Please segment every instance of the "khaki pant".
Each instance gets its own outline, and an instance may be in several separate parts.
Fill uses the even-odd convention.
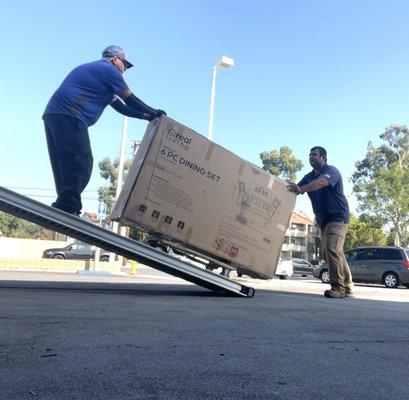
[[[328,266],[329,270],[331,289],[344,293],[354,293],[354,286],[352,280],[351,274],[344,252],[344,244],[348,226],[349,225],[342,222],[330,222],[321,230],[322,240],[322,244],[324,256]]]

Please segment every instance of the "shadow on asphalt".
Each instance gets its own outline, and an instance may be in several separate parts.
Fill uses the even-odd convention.
[[[251,298],[242,297],[229,294],[220,293],[202,288],[198,286],[175,284],[126,283],[116,282],[109,283],[105,282],[75,282],[71,281],[67,282],[55,281],[7,280],[0,280],[0,289],[18,289],[25,290],[52,291],[82,291],[80,292],[116,294],[142,297],[145,296],[164,296],[187,297],[220,298],[247,300],[251,300]],[[278,290],[272,290],[256,289],[254,298],[263,295],[278,295],[288,297],[308,297],[312,299],[318,299],[323,298],[322,294],[284,291]]]
[[[0,289],[15,289],[28,290],[51,291],[78,291],[96,293],[117,294],[142,297],[147,296],[201,297],[206,298],[250,299],[243,297],[220,293],[213,291],[194,285],[172,284],[127,283],[115,282],[99,282],[51,281],[13,280],[0,280]],[[271,290],[261,289],[256,289],[254,299],[265,298],[266,295],[276,295],[281,297],[302,298],[308,298],[313,301],[317,300],[335,304],[361,302],[397,303],[408,304],[407,302],[402,302],[397,299],[393,301],[382,299],[359,298],[333,299],[328,299],[323,296],[323,293],[313,293],[283,290]],[[251,286],[248,281],[244,284]],[[390,290],[396,291],[399,289],[391,289]]]
[[[199,287],[190,285],[155,284],[135,283],[127,283],[87,282],[70,282],[15,280],[0,280],[0,289],[18,289],[51,290],[78,291],[101,292],[111,292],[128,294],[140,296],[147,295],[179,296],[200,297],[225,297],[234,298],[238,296],[219,293]]]
[[[148,296],[152,295],[159,296],[173,296],[196,297],[212,297],[246,299],[248,298],[227,294],[225,294],[205,289],[195,285],[167,284],[132,283],[110,282],[80,282],[68,281],[70,282],[54,281],[8,280],[0,280],[0,289],[20,289],[56,291],[75,291],[124,294],[128,294],[134,296]],[[290,296],[306,296],[314,298],[319,298],[324,297],[320,294],[284,291],[278,290],[272,290],[256,289],[255,294],[272,294]],[[246,285],[252,286],[247,281]]]

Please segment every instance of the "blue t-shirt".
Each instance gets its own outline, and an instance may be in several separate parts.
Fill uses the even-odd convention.
[[[93,125],[98,119],[107,105],[110,103],[115,95],[129,89],[123,78],[121,73],[107,58],[81,65],[70,72],[48,102],[44,114],[62,114],[71,116],[79,120],[87,126]]]
[[[311,200],[313,209],[318,225],[323,229],[328,222],[338,221],[348,223],[349,221],[349,208],[347,200],[343,192],[343,184],[342,177],[337,168],[326,164],[317,176],[314,170],[304,176],[297,186],[303,186],[313,181],[318,178],[324,178],[330,183],[326,187],[307,193]]]

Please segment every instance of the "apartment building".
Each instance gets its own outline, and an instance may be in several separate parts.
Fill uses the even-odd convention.
[[[281,258],[301,258],[306,260],[310,260],[314,258],[313,253],[313,246],[309,246],[309,242],[314,244],[317,236],[314,221],[297,213],[292,213],[289,224],[287,228],[283,246],[282,245]]]

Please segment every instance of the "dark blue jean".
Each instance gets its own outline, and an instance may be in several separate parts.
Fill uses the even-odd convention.
[[[57,196],[56,200],[52,206],[72,214],[80,214],[82,208],[81,195],[90,180],[93,166],[93,159],[87,127],[77,119],[64,114],[48,114],[43,116],[48,149],[53,172]]]

